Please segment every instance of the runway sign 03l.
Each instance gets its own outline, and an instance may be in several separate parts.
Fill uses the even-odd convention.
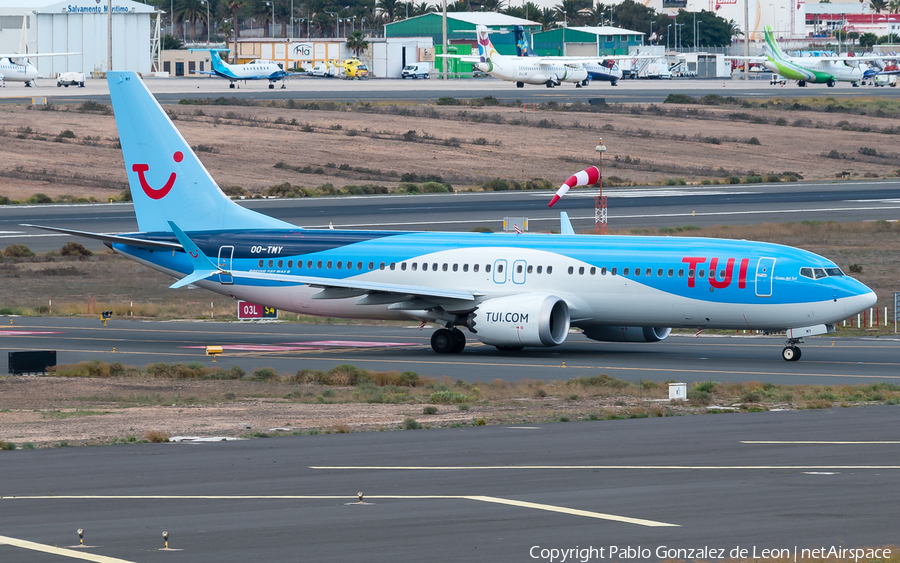
[[[238,316],[239,320],[266,319],[278,319],[278,309],[261,305],[245,301],[238,301]]]

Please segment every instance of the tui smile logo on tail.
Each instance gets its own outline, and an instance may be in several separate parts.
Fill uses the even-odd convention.
[[[161,189],[155,189],[150,186],[145,177],[144,173],[149,170],[149,165],[145,164],[134,164],[131,169],[138,174],[139,180],[142,188],[145,194],[152,199],[157,200],[161,199],[167,195],[174,185],[176,177],[176,173],[172,171],[166,184]],[[183,153],[180,151],[176,151],[173,156],[173,160],[178,164],[183,160]]]

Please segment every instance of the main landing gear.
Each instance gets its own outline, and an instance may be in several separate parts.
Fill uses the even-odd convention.
[[[443,328],[434,332],[431,338],[431,345],[434,351],[439,354],[458,353],[462,352],[466,344],[466,338],[462,331],[456,328],[449,329]]]
[[[801,349],[795,345],[803,342],[803,339],[789,339],[785,340],[785,347],[782,352],[782,356],[785,361],[798,361],[801,357]]]

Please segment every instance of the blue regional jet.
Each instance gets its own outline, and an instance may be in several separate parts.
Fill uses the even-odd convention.
[[[282,80],[282,89],[285,88],[285,79],[289,76],[302,74],[286,72],[277,62],[266,60],[254,60],[244,64],[227,64],[220,58],[218,50],[209,49],[211,59],[212,71],[191,71],[197,74],[206,74],[229,79],[229,88],[235,88],[235,82],[245,80],[269,80],[269,89],[274,89],[274,82]],[[191,49],[192,52],[198,49]],[[205,51],[207,49],[199,49]]]
[[[684,237],[307,230],[236,205],[221,190],[148,89],[133,71],[108,72],[108,83],[140,233],[117,235],[41,227],[104,241],[113,251],[178,279],[173,289],[190,284],[221,294],[298,313],[331,317],[422,321],[442,325],[430,338],[436,353],[460,353],[465,347],[466,335],[502,350],[563,345],[572,327],[580,328],[588,338],[601,341],[657,342],[666,338],[673,328],[744,329],[786,333],[783,359],[798,361],[803,337],[834,332],[835,324],[876,304],[875,294],[828,259],[798,248],[759,242]]]

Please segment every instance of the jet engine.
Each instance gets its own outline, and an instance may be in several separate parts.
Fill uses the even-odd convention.
[[[481,303],[477,309],[466,318],[466,325],[481,342],[503,348],[540,347],[549,347],[561,345],[567,337],[570,325],[570,318],[568,305],[564,300],[556,296],[543,294],[524,294],[505,297],[489,299]]]
[[[585,336],[593,340],[599,341],[618,342],[657,342],[663,340],[668,337],[671,332],[671,328],[657,327],[633,327],[611,326],[596,326],[594,327],[588,327],[583,330]]]

